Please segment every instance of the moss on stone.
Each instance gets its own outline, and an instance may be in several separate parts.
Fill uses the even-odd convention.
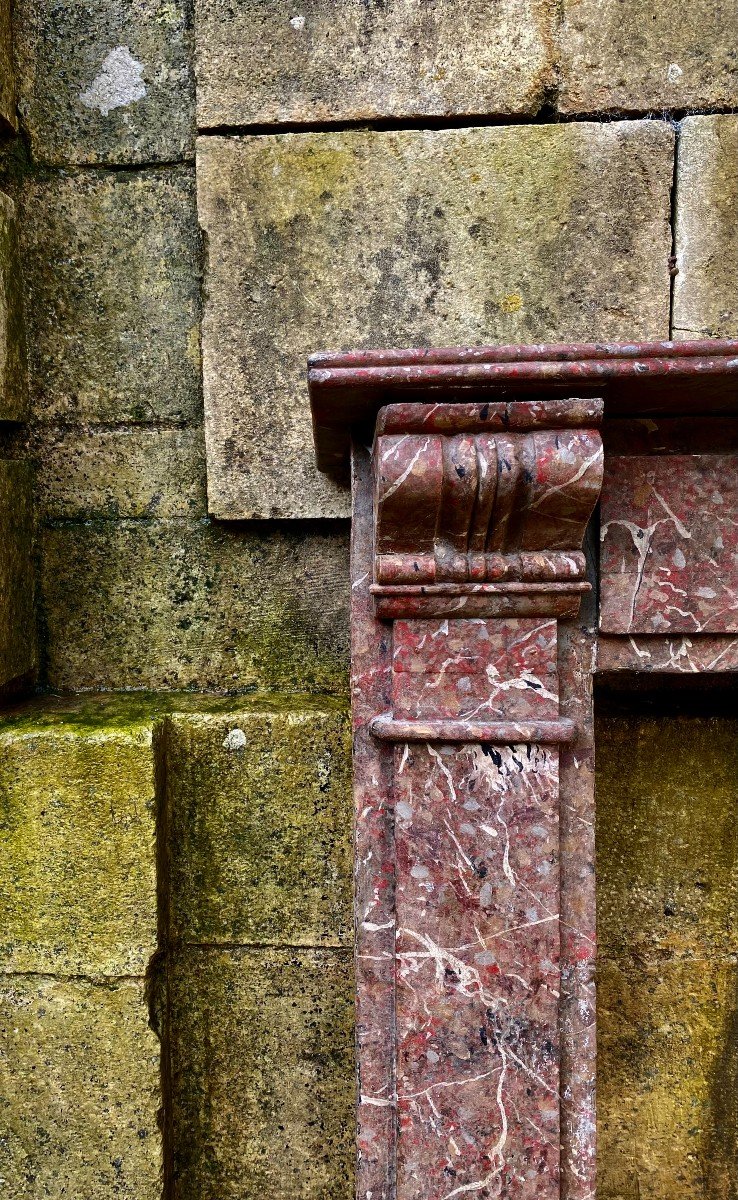
[[[157,946],[157,911],[155,857],[156,806],[151,722],[130,723],[124,728],[108,718],[93,729],[59,721],[40,728],[27,720],[1,729],[0,741],[0,970],[93,975],[143,975]]]
[[[600,719],[597,726],[598,1014],[598,1196],[603,1200],[732,1200],[738,1176],[738,975],[736,965],[738,922],[738,841],[735,817],[738,800],[738,721],[731,719],[633,717]]]
[[[83,980],[58,980],[37,976],[0,977],[0,1177],[7,1200],[32,1200],[65,1196],[88,1200],[108,1200],[112,1197],[160,1200],[162,1153],[158,1122],[161,1093],[159,1083],[159,1042],[149,1026],[143,981],[127,980],[95,985]]]
[[[333,950],[221,950],[194,948],[182,951],[175,962],[171,980],[172,1060],[174,1138],[174,1195],[177,1200],[238,1200],[245,1195],[275,1200],[349,1200],[353,1195],[355,1085],[353,1055],[353,987],[350,954]]]
[[[165,743],[172,936],[191,942],[287,945],[350,945],[352,940],[352,892],[350,733],[347,713],[293,709],[281,714],[236,709],[227,716],[175,716],[166,721]]]

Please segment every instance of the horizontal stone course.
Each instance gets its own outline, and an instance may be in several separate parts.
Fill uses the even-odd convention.
[[[430,5],[421,0],[395,0],[380,4],[360,4],[352,0],[310,0],[297,6],[282,0],[196,0],[197,106],[199,127],[363,119],[379,116],[396,118],[430,115],[509,113],[535,113],[555,80],[553,42],[556,10],[544,0],[509,0],[503,7],[486,0],[471,6],[459,0]]]
[[[675,232],[677,269],[674,286],[674,338],[738,337],[738,221],[738,115],[689,117],[682,122],[678,152]]]
[[[235,138],[201,137],[198,143],[198,207],[208,251],[203,341],[209,509],[219,519],[348,515],[348,493],[315,471],[305,377],[307,354],[320,349],[466,343],[657,338],[668,336],[671,183],[673,175],[673,131],[660,121],[391,132],[354,131]]]
[[[352,903],[350,736],[346,711],[304,711],[295,703],[282,714],[233,710],[228,716],[174,716],[166,722],[167,842],[170,865],[170,930],[175,939],[208,943],[241,943],[302,946],[351,945],[353,932]]]
[[[165,520],[60,524],[43,531],[41,589],[48,640],[48,678],[51,688],[64,690],[155,689],[189,688],[225,692],[257,687],[292,692],[346,692],[348,684],[348,536],[342,527],[329,534],[310,528],[287,526],[267,532],[258,529],[222,527],[207,521]]]
[[[136,0],[89,0],[84,5],[71,0],[58,0],[51,9],[43,0],[15,0],[15,31],[19,73],[19,110],[35,161],[54,164],[115,163],[146,163],[177,160],[192,155],[194,135],[194,86],[192,66],[192,22],[187,0]]]
[[[353,991],[350,954],[334,950],[191,949],[183,950],[174,963],[170,983],[174,1155],[174,1195],[177,1200],[237,1200],[247,1194],[270,1200],[349,1200],[353,1195],[354,1128]]]
[[[114,429],[101,429],[93,425],[82,427],[42,426],[34,430],[33,451],[37,466],[37,501],[40,516],[50,519],[74,518],[99,519],[204,516],[206,509],[206,490],[204,440],[201,428],[161,429],[143,426]]]
[[[34,418],[44,422],[98,422],[197,421],[201,418],[199,370],[199,239],[195,215],[193,171],[187,167],[129,172],[89,170],[38,174],[25,186],[19,219],[24,262],[30,373]]]
[[[0,1150],[0,1173],[4,1195],[15,1200],[68,1196],[88,1200],[109,1200],[113,1196],[158,1200],[161,1195],[162,1147],[157,1115],[162,1102],[159,1078],[159,1042],[151,1028],[142,979],[94,984],[84,980],[63,980],[34,976],[0,976]]]
[[[558,32],[561,80],[557,104],[563,113],[642,112],[707,107],[728,107],[738,103],[738,57],[735,52],[738,35],[738,7],[729,0],[696,0],[685,7],[673,1],[653,4],[652,0],[563,0],[563,21]]]

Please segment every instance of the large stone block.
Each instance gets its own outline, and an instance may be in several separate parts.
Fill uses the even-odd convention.
[[[174,1195],[177,1200],[234,1200],[257,1195],[265,1200],[349,1200],[353,1195],[354,1124],[353,999],[350,955],[336,951],[269,951],[189,949],[176,961],[171,980],[171,1034],[174,1141]]]
[[[53,427],[42,425],[35,429],[34,455],[37,461],[37,498],[40,514],[49,519],[70,518],[128,518],[202,516],[206,512],[204,442],[201,428],[159,429],[141,426],[109,430],[96,427]]]
[[[561,85],[558,105],[564,113],[626,112],[713,106],[730,106],[738,103],[738,58],[734,50],[738,39],[738,8],[732,0],[697,0],[685,7],[675,0],[655,5],[651,0],[564,0],[564,17],[559,36],[561,51]]]
[[[42,0],[15,0],[16,51],[19,64],[19,109],[24,129],[28,133],[35,160],[54,164],[171,162],[192,154],[194,137],[194,87],[190,60],[192,52],[192,20],[187,0],[164,3],[153,0],[92,0],[83,4],[70,0],[61,0],[52,6]]]
[[[157,1117],[161,1102],[158,1040],[149,1026],[143,981],[129,980],[96,985],[85,981],[16,976],[0,978],[0,1127],[0,1177],[7,1200],[30,1200],[66,1196],[87,1200],[109,1200],[114,1196],[159,1200],[161,1193],[162,1149]]]
[[[15,205],[9,197],[0,191],[0,421],[21,421],[26,417],[28,396],[24,330],[23,325],[23,305]],[[2,67],[0,62],[0,79]]]
[[[679,143],[676,198],[676,249],[678,273],[674,285],[674,337],[680,339],[738,336],[738,196],[738,115],[687,118],[683,121]]]
[[[635,716],[598,719],[597,731],[598,937],[604,956],[668,954],[704,955],[709,945],[716,953],[738,952],[738,834],[733,817],[738,801],[738,719],[646,718]]]
[[[13,61],[11,0],[0,0],[0,126],[3,122],[12,129],[17,128],[14,62]]]
[[[149,421],[160,419],[183,421],[199,418],[199,241],[195,214],[193,173],[188,167],[134,172],[77,171],[35,177],[25,188],[21,225],[25,269],[32,396],[36,417],[43,421]]]
[[[50,724],[37,722],[33,716],[0,724],[0,970],[87,975],[143,975],[158,943],[155,855],[155,793],[151,722],[126,724],[102,718],[96,728],[64,716]]]
[[[285,699],[285,713],[234,710],[229,716],[173,716],[166,724],[167,791],[171,929],[174,937],[197,942],[308,946],[352,944],[351,749],[347,713],[338,707],[321,710],[299,708]]]
[[[266,534],[257,530],[224,528],[205,521],[102,522],[56,526],[44,532],[41,569],[43,602],[48,633],[48,678],[53,689],[72,690],[194,688],[236,691],[256,687],[294,692],[346,692],[348,672],[348,537],[344,528],[330,535],[301,528],[284,528]]]
[[[685,962],[600,962],[598,973],[598,1200],[701,1200],[705,1197],[727,1200],[734,1191],[738,1158],[736,1087],[738,1068],[738,1039],[736,1035],[736,1000],[738,977],[735,962],[713,957]]]
[[[560,340],[660,338],[668,335],[670,226],[670,191],[673,173],[673,132],[661,121],[398,132],[360,131],[237,138],[203,137],[198,142],[198,205],[209,253],[203,338],[209,507],[220,518],[334,516],[348,513],[348,494],[315,472],[304,371],[308,353],[323,348]]]
[[[33,519],[32,490],[32,469],[27,462],[2,460],[0,464],[0,690],[12,685],[13,681],[32,673],[36,666],[36,620],[34,608],[34,577],[32,559]]]
[[[297,6],[282,0],[196,0],[198,127],[274,123],[458,114],[533,113],[540,107],[554,81],[553,43],[556,10],[544,0],[511,0],[502,7],[489,0],[471,6],[459,0],[431,6],[422,0],[394,0],[379,4],[358,3],[354,0],[310,0]]]

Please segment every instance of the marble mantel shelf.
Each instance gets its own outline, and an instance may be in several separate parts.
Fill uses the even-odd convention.
[[[357,1191],[358,1200],[450,1200],[460,1196],[511,1200],[594,1200],[596,1193],[596,1071],[593,679],[596,673],[724,675],[738,669],[738,341],[408,350],[314,355],[309,377],[318,464],[335,473],[352,463],[352,697],[354,744],[358,1116]],[[598,522],[601,553],[591,553]]]

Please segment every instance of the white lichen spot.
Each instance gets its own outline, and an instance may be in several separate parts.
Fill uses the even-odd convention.
[[[239,728],[234,728],[228,732],[222,744],[227,750],[239,750],[244,748],[247,740],[244,731]]]
[[[684,73],[677,63],[672,63],[668,66],[667,73],[667,80],[671,83],[677,83]]]
[[[87,91],[80,94],[79,99],[83,105],[91,109],[97,109],[104,116],[114,109],[127,106],[146,97],[146,87],[142,78],[144,66],[134,58],[127,46],[119,46],[111,50],[103,62],[101,71],[95,78]]]
[[[305,15],[299,14],[290,19],[290,24],[295,30],[300,31],[304,30],[305,24]]]

